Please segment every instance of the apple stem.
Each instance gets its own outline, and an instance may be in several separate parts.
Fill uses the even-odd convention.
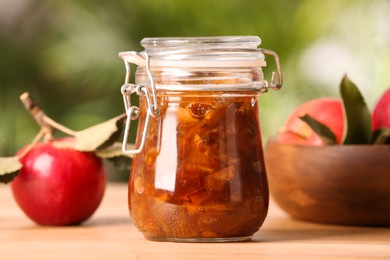
[[[63,133],[73,136],[77,135],[76,134],[76,132],[70,129],[65,126],[60,124],[52,119],[45,115],[43,117],[43,121],[52,127],[63,132]]]
[[[46,128],[41,128],[41,129],[30,144],[23,150],[23,152],[18,155],[17,156],[19,160],[23,158],[35,145],[37,143],[38,143],[41,138],[47,133],[48,129]]]
[[[39,105],[37,101],[33,98],[31,96],[28,92],[24,92],[20,97],[21,101],[25,107],[30,113],[41,128],[42,131],[45,136],[45,141],[49,141],[53,139],[53,135],[54,129],[60,130],[66,134],[73,136],[75,136],[76,132],[60,124],[49,117],[45,114]]]

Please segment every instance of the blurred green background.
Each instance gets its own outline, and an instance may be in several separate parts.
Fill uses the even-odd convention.
[[[220,0],[200,0],[194,1],[172,0],[128,0],[106,1],[100,0],[68,1],[22,0],[0,0],[0,156],[10,156],[33,139],[39,128],[18,100],[22,91],[29,91],[39,102],[49,116],[72,129],[79,130],[114,117],[124,111],[120,90],[125,74],[123,63],[118,57],[118,52],[129,50],[141,51],[140,40],[145,37],[178,36],[257,35],[263,39],[261,47],[273,50],[279,54],[285,81],[284,88],[278,92],[272,91],[260,97],[263,135],[264,140],[277,133],[291,111],[302,102],[322,96],[338,96],[338,84],[345,73],[357,84],[371,107],[380,94],[390,85],[390,0],[344,0],[334,1],[312,0]],[[265,70],[266,76],[274,68],[272,59]]]

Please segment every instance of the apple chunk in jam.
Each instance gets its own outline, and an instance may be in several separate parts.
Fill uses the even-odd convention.
[[[133,221],[148,239],[157,240],[204,238],[204,239],[237,237],[250,238],[261,226],[266,216],[268,208],[268,189],[263,158],[259,119],[256,96],[234,95],[220,98],[198,93],[190,96],[167,96],[159,95],[159,100],[162,111],[160,117],[152,118],[149,125],[145,147],[134,159],[129,189],[129,205]],[[145,99],[140,100],[141,111],[146,111]],[[141,115],[139,124],[142,129],[144,123],[144,116]]]

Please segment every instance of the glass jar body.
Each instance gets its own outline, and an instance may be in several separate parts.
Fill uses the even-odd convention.
[[[163,70],[153,71],[157,86],[157,94],[160,111],[159,116],[150,118],[144,149],[134,157],[129,184],[129,207],[133,222],[147,239],[162,241],[191,241],[196,242],[237,241],[248,240],[260,228],[267,214],[269,196],[263,154],[259,119],[258,94],[246,80],[262,78],[261,70],[248,69],[231,71],[222,73],[214,71],[203,71]],[[147,103],[144,97],[140,96],[140,117],[138,133],[142,133],[147,111]],[[147,82],[144,68],[139,68],[137,74],[137,82]],[[205,86],[214,90],[204,90]],[[241,90],[237,90],[234,86],[240,86]]]

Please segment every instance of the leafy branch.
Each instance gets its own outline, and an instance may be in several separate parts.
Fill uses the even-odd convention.
[[[390,138],[390,129],[386,128],[381,128],[374,131],[372,129],[372,119],[370,111],[361,93],[356,85],[349,80],[347,76],[344,76],[340,84],[340,93],[343,103],[345,128],[342,143],[343,145],[354,144],[384,144],[389,142]],[[331,145],[336,144],[335,134],[325,125],[310,116],[307,114],[299,118],[307,123],[312,130],[323,140],[325,144]]]
[[[90,127],[80,131],[75,131],[55,121],[46,115],[36,100],[27,92],[20,95],[20,99],[26,109],[35,120],[40,127],[40,131],[29,145],[28,145],[17,155],[9,157],[0,157],[0,182],[7,183],[11,181],[18,173],[18,172],[23,166],[20,160],[34,147],[34,145],[43,139],[44,142],[51,142],[54,138],[54,132],[57,130],[62,132],[74,138],[75,141],[73,149],[84,152],[94,152],[99,158],[114,159],[121,162],[120,157],[130,158],[128,156],[123,154],[120,147],[116,142],[119,138],[122,132],[126,118],[126,114],[122,114],[107,121]]]

